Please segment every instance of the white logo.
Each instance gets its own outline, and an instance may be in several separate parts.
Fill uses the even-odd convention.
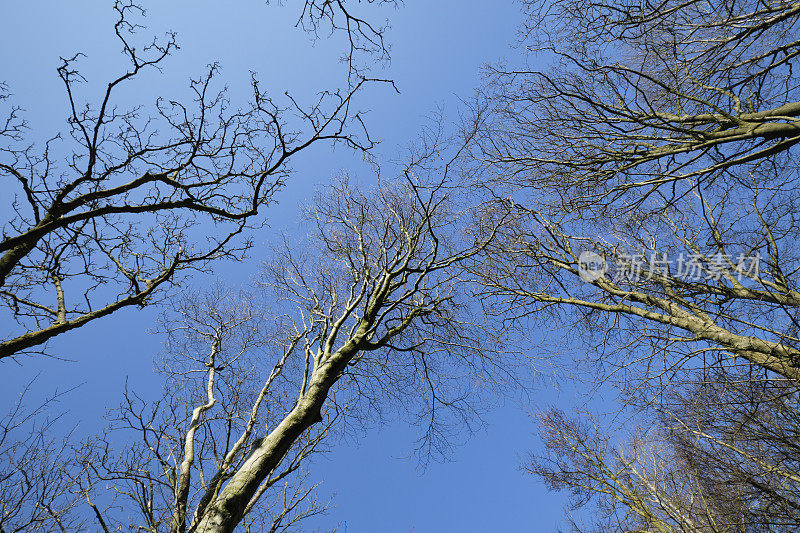
[[[581,279],[585,282],[590,283],[603,277],[609,268],[604,257],[592,251],[585,251],[580,254],[578,261],[578,268]]]

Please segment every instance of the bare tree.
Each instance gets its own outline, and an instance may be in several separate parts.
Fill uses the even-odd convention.
[[[743,367],[710,371],[687,387],[679,389],[661,410],[660,417],[663,425],[669,429],[670,442],[685,464],[694,471],[707,492],[715,494],[719,498],[739,505],[749,527],[769,531],[790,531],[800,527],[797,511],[800,504],[800,469],[797,440],[798,428],[798,386],[791,380],[772,378],[768,372]]]
[[[641,435],[624,445],[616,443],[592,424],[589,416],[574,420],[561,411],[552,411],[542,418],[542,435],[547,448],[547,454],[534,457],[527,470],[543,478],[551,489],[569,491],[571,496],[570,526],[576,531],[675,532],[721,532],[746,531],[746,510],[735,505],[739,503],[734,494],[707,492],[694,471],[685,467],[657,429]]]
[[[542,416],[542,432],[548,453],[533,457],[526,470],[544,478],[551,488],[570,491],[574,511],[572,524],[577,531],[592,528],[603,531],[795,531],[798,527],[797,510],[800,503],[800,482],[797,441],[799,396],[796,383],[783,379],[771,379],[766,372],[734,367],[694,373],[686,380],[671,384],[661,403],[643,421],[653,425],[648,429],[644,425],[634,431],[619,430],[614,438],[610,430],[599,426],[591,416],[571,417],[556,409]],[[580,519],[590,514],[591,520]]]
[[[81,53],[64,59],[58,71],[68,99],[67,129],[41,144],[37,135],[29,141],[22,110],[10,105],[10,89],[0,85],[0,100],[7,108],[0,130],[0,172],[13,183],[4,215],[0,257],[0,288],[5,318],[18,324],[0,338],[0,358],[41,351],[49,339],[126,307],[147,305],[168,287],[178,285],[184,273],[205,268],[212,259],[241,256],[249,247],[249,230],[263,223],[255,215],[273,199],[290,174],[290,160],[318,143],[342,143],[357,151],[368,151],[373,145],[352,102],[353,95],[371,79],[354,78],[346,89],[322,91],[307,107],[291,97],[282,104],[262,93],[254,76],[252,101],[244,108],[233,108],[224,90],[215,89],[218,69],[214,64],[205,75],[190,82],[190,102],[161,97],[150,110],[141,101],[126,107],[116,96],[125,87],[133,87],[144,72],[161,69],[177,47],[174,34],[142,44],[137,21],[143,10],[129,1],[114,4],[118,18],[113,30],[128,62],[119,75],[109,81],[98,103],[83,98],[80,84],[86,81],[77,69]],[[306,2],[302,20],[319,27],[321,16],[337,26],[341,14],[354,40],[363,33],[378,43],[383,33],[347,13],[343,2],[327,3]]]
[[[712,3],[638,4],[555,2],[536,12],[528,31],[530,46],[550,52],[558,61],[550,72],[495,71],[481,144],[476,152],[492,177],[495,210],[517,214],[504,239],[487,257],[490,266],[478,273],[501,304],[525,316],[536,310],[576,310],[580,322],[602,333],[602,362],[620,371],[666,378],[688,360],[735,356],[791,379],[799,379],[798,323],[797,170],[793,145],[798,141],[797,82],[792,69],[799,44],[793,39],[799,13],[794,3],[721,2]],[[588,258],[601,263],[599,273],[586,273]]]
[[[52,425],[63,425],[63,415],[55,411],[59,400],[67,393],[57,394],[41,403],[38,408],[31,409],[26,405],[32,384],[28,384],[0,422],[0,531],[7,533],[24,531],[43,532],[62,532],[83,529],[87,522],[76,511],[82,502],[74,490],[78,482],[69,443],[69,427],[65,435],[58,435]]]
[[[784,1],[715,0],[711,2],[650,2],[557,0],[552,2],[523,2],[530,13],[522,40],[534,59],[551,58],[554,64],[550,71],[494,68],[488,106],[495,112],[482,145],[486,160],[508,164],[500,179],[522,187],[561,188],[567,205],[600,212],[611,207],[656,208],[669,198],[680,198],[694,183],[703,186],[767,164],[781,161],[800,136],[797,116],[800,109],[797,79],[793,68],[800,49],[797,39],[798,4]],[[652,206],[644,201],[654,197]]]
[[[496,358],[503,341],[472,317],[469,304],[461,300],[463,263],[484,249],[492,234],[478,236],[463,232],[461,224],[469,220],[458,204],[459,189],[452,187],[446,170],[427,183],[425,178],[443,156],[436,142],[421,147],[398,182],[382,184],[370,193],[361,192],[344,179],[324,191],[306,214],[312,233],[303,253],[289,242],[266,268],[263,284],[269,307],[259,308],[250,296],[222,291],[189,298],[164,323],[169,339],[167,355],[158,365],[168,378],[163,398],[152,403],[128,391],[107,435],[82,449],[82,490],[96,514],[97,523],[109,531],[117,527],[156,531],[232,531],[236,528],[277,531],[290,529],[305,517],[325,510],[301,476],[307,458],[321,447],[331,432],[399,407],[420,423],[424,433],[418,445],[423,455],[444,450],[452,431],[462,431],[481,414],[481,391],[497,388],[513,374]],[[114,452],[114,441],[138,440],[122,453]],[[107,485],[115,496],[103,495]]]
[[[347,41],[347,50],[342,59],[348,66],[351,79],[361,79],[369,68],[364,60],[364,56],[382,62],[390,60],[390,48],[385,36],[388,23],[380,25],[361,13],[364,4],[372,4],[378,7],[398,8],[402,0],[368,0],[364,2],[357,2],[357,7],[345,0],[305,0],[303,10],[297,23],[319,38],[320,32],[327,32],[332,34],[343,33]]]
[[[596,392],[615,390],[626,407],[620,418],[656,426],[617,450],[610,433],[595,427],[591,419],[554,413],[543,418],[544,436],[552,452],[533,469],[556,487],[574,489],[580,504],[592,495],[602,501],[600,530],[697,531],[794,530],[797,524],[790,518],[796,487],[791,423],[762,413],[735,436],[724,427],[743,419],[751,400],[779,413],[791,411],[800,377],[800,319],[797,143],[800,139],[800,85],[797,76],[799,4],[782,1],[639,2],[558,0],[551,2],[525,2],[529,17],[521,36],[531,60],[552,61],[549,69],[494,67],[480,108],[483,133],[473,152],[494,203],[485,216],[514,216],[473,272],[484,285],[488,311],[512,319],[559,323],[580,332],[588,347],[565,364],[586,363]]]
[[[291,408],[284,368],[289,354],[282,355],[273,369],[264,354],[280,350],[281,344],[263,328],[268,319],[248,295],[219,287],[202,294],[186,294],[162,323],[167,339],[167,351],[157,364],[165,379],[163,396],[152,402],[127,389],[121,406],[110,414],[111,425],[103,436],[86,444],[77,455],[82,474],[80,490],[95,513],[95,523],[105,530],[128,529],[151,531],[194,531],[207,506],[265,438],[264,431],[280,422],[280,414]],[[256,496],[240,517],[245,530],[266,531],[286,531],[305,517],[324,511],[313,494],[313,486],[303,486],[302,462],[315,450],[327,432],[329,423],[314,434],[300,437],[280,467],[269,473]],[[261,495],[271,488],[266,497],[255,506]]]

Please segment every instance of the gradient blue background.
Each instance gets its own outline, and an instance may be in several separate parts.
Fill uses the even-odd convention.
[[[314,465],[311,479],[322,480],[321,500],[334,495],[332,512],[307,523],[304,529],[325,529],[346,523],[345,531],[462,531],[552,531],[561,520],[563,497],[549,493],[536,479],[521,472],[519,459],[538,446],[528,409],[553,400],[554,393],[542,389],[527,401],[510,400],[487,416],[488,426],[455,449],[451,462],[430,464],[422,471],[414,460],[406,459],[419,432],[403,423],[392,423],[362,438],[340,442]],[[265,88],[281,94],[285,89],[302,98],[342,80],[344,69],[336,60],[343,48],[339,39],[313,41],[294,26],[300,4],[290,0],[283,7],[253,0],[233,3],[204,1],[142,2],[148,11],[146,32],[176,31],[181,49],[165,65],[165,75],[150,75],[120,100],[130,103],[181,94],[188,78],[203,73],[207,64],[218,60],[235,104],[248,96],[249,70],[256,71]],[[461,98],[469,98],[480,82],[480,66],[518,53],[510,48],[521,16],[513,1],[458,0],[423,2],[410,0],[403,8],[378,13],[378,19],[391,18],[392,63],[380,74],[396,81],[401,94],[379,87],[368,90],[358,102],[368,110],[371,133],[383,141],[376,153],[390,159],[415,136],[432,110],[441,105],[453,116],[458,113]],[[110,2],[3,2],[0,8],[0,80],[7,82],[18,104],[25,108],[32,140],[40,141],[61,129],[65,116],[65,94],[56,74],[59,58],[81,51],[87,54],[81,69],[90,82],[81,87],[98,98],[108,77],[119,72],[124,60],[112,35],[113,13]],[[160,390],[160,379],[153,374],[152,358],[160,349],[160,338],[148,333],[155,321],[157,310],[141,311],[126,311],[61,337],[50,345],[51,351],[76,361],[28,360],[21,366],[8,361],[0,363],[3,385],[0,402],[8,406],[23,384],[39,373],[34,392],[39,395],[81,384],[63,403],[80,436],[101,428],[104,410],[117,404],[125,380],[142,395]],[[260,234],[250,260],[242,264],[219,264],[215,270],[229,285],[246,284],[266,255],[267,243],[277,230],[296,227],[299,206],[317,185],[346,170],[366,182],[376,179],[363,164],[344,150],[332,154],[325,148],[301,156],[289,186],[279,195],[279,204],[267,213],[271,227]],[[7,185],[0,183],[0,194],[9,194]]]

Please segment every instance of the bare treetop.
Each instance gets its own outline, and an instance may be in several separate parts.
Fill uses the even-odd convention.
[[[0,292],[7,314],[19,324],[0,341],[0,358],[40,350],[49,339],[127,306],[151,303],[160,290],[180,282],[181,274],[205,267],[212,259],[241,256],[250,246],[248,231],[261,225],[259,210],[271,202],[291,172],[290,161],[311,146],[322,142],[342,144],[361,152],[374,146],[351,99],[362,86],[375,80],[360,78],[345,90],[322,90],[307,106],[288,96],[280,102],[261,92],[256,77],[252,79],[252,99],[246,107],[234,108],[217,82],[218,67],[212,64],[206,74],[190,82],[190,101],[159,98],[151,108],[139,102],[127,106],[116,99],[121,87],[134,87],[143,72],[161,68],[177,47],[173,34],[141,46],[138,35],[141,9],[131,3],[117,2],[115,32],[128,63],[122,74],[110,80],[98,103],[82,96],[82,77],[78,69],[81,53],[64,60],[58,71],[69,101],[67,130],[42,144],[28,137],[21,109],[8,106],[0,136],[0,171],[13,181],[13,190],[0,244]],[[0,100],[9,106],[9,90],[2,86]]]
[[[653,208],[644,202],[653,194],[674,198],[686,193],[686,182],[709,184],[727,173],[746,172],[792,148],[800,137],[800,90],[793,65],[800,50],[800,41],[796,40],[800,10],[798,3],[725,0],[706,2],[588,2],[567,0],[548,3],[527,2],[531,14],[523,42],[534,59],[554,58],[554,66],[548,70],[495,68],[489,96],[497,114],[483,141],[485,159],[509,164],[508,182],[540,188],[555,184],[570,192],[559,201],[587,211],[613,205]],[[794,187],[790,177],[782,187]]]
[[[402,0],[370,0],[356,2],[357,7],[345,0],[306,0],[298,24],[318,37],[320,32],[343,33],[347,41],[347,50],[343,57],[349,68],[351,75],[356,79],[362,76],[365,68],[364,57],[384,63],[389,60],[391,47],[386,38],[388,22],[380,24],[371,17],[361,14],[364,4],[382,7],[395,8],[402,4]]]
[[[798,6],[788,3],[698,2],[631,5],[612,3],[554,2],[533,13],[527,38],[554,61],[550,70],[496,70],[489,83],[483,133],[477,155],[496,196],[495,209],[516,214],[489,259],[502,267],[481,273],[492,289],[512,306],[505,309],[519,316],[531,316],[532,311],[574,309],[587,329],[598,333],[599,362],[637,381],[645,374],[630,361],[648,360],[647,376],[666,379],[699,356],[740,357],[791,379],[798,379],[798,252],[796,144],[800,137],[798,80],[793,69],[798,44],[793,37],[800,21]],[[597,275],[585,276],[586,256],[599,260]]]
[[[562,359],[565,381],[579,375],[592,411],[597,397],[611,393],[620,401],[611,431],[586,412],[573,417],[556,408],[540,419],[547,453],[535,456],[531,469],[553,488],[569,490],[576,509],[589,503],[587,521],[573,515],[575,531],[795,531],[798,479],[790,435],[796,433],[797,384],[800,379],[800,270],[797,144],[800,139],[800,80],[798,76],[800,5],[795,2],[732,0],[652,2],[556,0],[551,2],[525,2],[529,16],[521,37],[532,64],[516,69],[502,64],[491,70],[479,115],[485,127],[474,152],[494,201],[486,215],[513,214],[475,272],[485,285],[491,311],[519,323],[561,324],[585,345]]]
[[[305,253],[297,253],[298,244],[287,242],[267,267],[264,278],[266,305],[258,305],[253,297],[219,289],[189,297],[174,308],[162,325],[169,337],[168,351],[159,365],[168,380],[162,400],[147,401],[129,390],[114,418],[113,431],[138,435],[140,442],[125,452],[112,453],[113,439],[107,436],[85,447],[80,463],[89,472],[81,489],[89,502],[109,501],[100,481],[111,483],[117,495],[113,502],[92,507],[102,523],[138,526],[157,532],[169,522],[171,531],[232,531],[239,526],[278,530],[321,510],[298,475],[306,461],[343,424],[374,420],[390,410],[408,413],[423,429],[417,450],[424,456],[447,451],[453,433],[462,433],[480,418],[482,391],[495,390],[514,377],[502,357],[502,339],[472,315],[462,287],[463,264],[485,247],[492,235],[479,239],[458,231],[469,218],[458,210],[457,193],[442,175],[430,182],[421,177],[420,161],[439,158],[434,148],[410,164],[403,179],[363,192],[344,180],[325,189],[308,213],[311,231]]]

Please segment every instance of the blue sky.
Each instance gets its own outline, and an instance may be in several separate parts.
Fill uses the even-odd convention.
[[[313,478],[323,480],[322,498],[335,494],[333,512],[312,522],[314,527],[325,528],[347,521],[347,531],[551,531],[561,517],[561,496],[550,494],[535,478],[521,474],[519,458],[536,446],[535,427],[525,410],[531,404],[510,400],[487,416],[488,427],[456,449],[450,463],[432,463],[422,473],[413,460],[402,459],[411,451],[417,432],[402,423],[393,423],[354,441],[342,442],[313,466]],[[453,115],[459,111],[459,98],[468,98],[480,81],[480,65],[516,53],[509,47],[521,18],[513,1],[455,0],[424,2],[409,0],[402,9],[385,11],[393,27],[388,34],[393,61],[381,75],[396,80],[400,95],[384,87],[369,89],[359,103],[369,110],[370,132],[383,141],[377,152],[381,158],[391,158],[417,134],[426,117],[440,104]],[[122,98],[150,100],[179,92],[190,76],[200,75],[208,64],[217,60],[234,99],[247,97],[249,70],[255,70],[266,89],[310,97],[314,92],[342,79],[344,67],[336,62],[342,43],[323,39],[314,43],[294,26],[299,2],[287,0],[285,7],[254,0],[231,3],[184,0],[172,2],[144,2],[151,33],[176,30],[181,49],[165,66],[165,72]],[[84,51],[83,72],[90,82],[83,89],[99,95],[106,77],[116,72],[123,59],[110,31],[114,15],[108,2],[28,2],[3,2],[0,14],[5,23],[0,39],[0,80],[7,82],[30,122],[32,140],[42,140],[59,129],[65,116],[65,97],[55,71],[61,57]],[[26,361],[24,366],[3,362],[4,383],[23,383],[39,372],[36,390],[41,393],[82,383],[69,397],[70,416],[86,434],[99,426],[104,409],[116,405],[125,380],[140,390],[156,390],[161,381],[152,374],[152,358],[160,348],[160,338],[147,333],[155,318],[155,311],[128,311],[57,339],[50,347],[74,363],[51,360]],[[271,227],[256,237],[257,245],[246,264],[218,266],[217,273],[232,285],[246,283],[266,254],[266,246],[274,232],[297,225],[299,204],[308,199],[309,191],[345,170],[365,182],[376,178],[347,152],[318,149],[295,164],[296,173],[276,206],[268,212]],[[19,391],[13,386],[0,391],[0,399],[6,403]],[[540,392],[536,399],[549,402],[551,393]]]

